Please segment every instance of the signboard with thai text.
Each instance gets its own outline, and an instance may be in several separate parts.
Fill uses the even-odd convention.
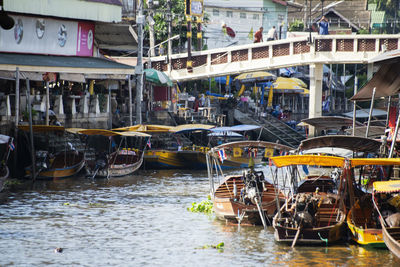
[[[78,56],[93,56],[94,23],[90,22],[82,22],[67,20],[62,20],[49,18],[21,16],[12,16],[15,21],[14,27],[10,30],[0,29],[0,52],[26,53],[35,54]]]

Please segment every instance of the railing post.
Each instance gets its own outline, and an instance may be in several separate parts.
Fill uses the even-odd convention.
[[[252,48],[248,48],[248,61],[251,62],[252,60]]]

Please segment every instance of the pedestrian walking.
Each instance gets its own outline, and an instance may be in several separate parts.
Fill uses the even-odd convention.
[[[264,42],[263,41],[263,27],[260,27],[258,31],[255,33],[254,37],[255,39],[254,38],[254,43]]]
[[[278,38],[276,30],[276,28],[277,27],[273,26],[272,27],[268,32],[267,37],[267,41],[277,40]]]
[[[319,26],[319,34],[322,35],[328,35],[329,33],[328,29],[329,25],[327,20],[324,15],[323,17],[322,15],[322,17],[319,22],[318,24]]]

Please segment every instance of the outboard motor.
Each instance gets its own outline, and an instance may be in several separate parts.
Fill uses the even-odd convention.
[[[256,172],[255,171],[250,169],[249,171],[245,171],[243,174],[243,180],[244,186],[241,193],[243,202],[247,205],[251,204],[251,203],[256,205],[257,201],[256,198],[260,201],[262,197],[262,193],[264,190],[264,176],[262,171]]]

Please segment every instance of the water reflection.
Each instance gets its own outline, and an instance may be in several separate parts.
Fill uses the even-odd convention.
[[[81,177],[50,182],[36,182],[34,187],[18,193],[12,193],[8,202],[0,206],[0,265],[34,266],[43,265],[124,266],[267,266],[307,266],[314,265],[341,266],[367,265],[400,266],[400,261],[387,250],[368,250],[358,246],[345,244],[327,247],[297,247],[293,249],[288,246],[275,243],[273,229],[260,227],[229,225],[210,216],[186,211],[192,202],[206,199],[208,192],[208,181],[205,172],[175,171],[143,171],[136,175],[117,179],[92,180]],[[212,248],[202,249],[206,245],[214,245],[225,242],[223,253]],[[63,253],[53,253],[56,247],[64,248]]]

